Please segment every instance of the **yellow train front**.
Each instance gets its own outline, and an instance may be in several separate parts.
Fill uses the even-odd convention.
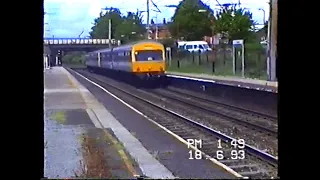
[[[114,75],[118,76],[122,75],[138,77],[141,79],[153,80],[156,79],[163,78],[165,74],[165,51],[164,46],[160,43],[155,41],[149,40],[145,40],[129,44],[120,46],[109,49],[105,49],[96,51],[89,53],[86,57],[86,64],[88,69],[95,71],[112,73]]]
[[[140,77],[149,79],[150,78],[158,78],[163,76],[165,72],[165,50],[163,45],[157,42],[151,41],[147,41],[145,42],[141,42],[136,44],[132,46],[132,61],[131,72],[136,75]]]

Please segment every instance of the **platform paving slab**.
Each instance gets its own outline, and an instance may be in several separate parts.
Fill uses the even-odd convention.
[[[69,81],[68,76],[61,74],[55,66],[51,69],[46,71],[44,75],[44,88],[45,95],[44,98],[44,140],[45,148],[44,175],[49,178],[65,178],[76,177],[80,175],[86,175],[82,172],[81,163],[79,162],[86,162],[83,156],[85,147],[81,139],[85,134],[88,138],[96,140],[100,138],[104,133],[101,129],[96,128],[95,124],[91,120],[87,111],[87,106],[78,89]],[[107,167],[110,174],[109,178],[132,178],[133,176],[125,167],[116,149],[108,139],[103,141],[96,141],[95,146],[99,147],[99,151],[103,152]],[[138,174],[142,172],[137,165],[135,170]],[[103,164],[95,164],[94,168],[98,168]],[[88,159],[92,159],[90,155]]]
[[[50,121],[47,115],[51,111],[55,111],[56,117],[65,116],[65,120],[58,120],[54,126],[59,126],[54,128],[54,133],[59,133],[59,131],[66,131],[65,127],[75,134],[72,136],[68,135],[75,143],[68,143],[72,146],[66,145],[65,151],[72,152],[79,152],[79,141],[78,146],[74,145],[77,141],[76,135],[77,136],[85,131],[86,134],[94,134],[91,129],[102,129],[109,128],[109,131],[112,132],[125,148],[126,152],[132,156],[134,161],[138,163],[135,168],[136,173],[145,175],[152,178],[175,178],[169,170],[168,170],[152,156],[148,152],[137,139],[136,139],[107,111],[103,105],[99,103],[89,91],[84,87],[70,74],[62,67],[53,67],[52,69],[45,72],[45,115],[46,113],[45,121]],[[55,144],[55,147],[63,146],[65,141],[55,140],[56,141],[50,139],[64,136],[50,135],[50,132],[45,125],[46,148],[49,149],[45,153],[47,174],[54,174],[62,170],[57,161],[48,161],[48,157],[54,156],[54,151],[50,151],[51,145]],[[63,169],[69,173],[62,174],[62,176],[70,177],[72,171],[67,168]],[[69,161],[67,157],[60,159],[60,164],[65,162],[61,160]],[[52,170],[52,166],[60,168],[60,170]],[[90,124],[85,124],[88,120],[90,120]],[[64,125],[58,125],[60,121]],[[80,165],[73,163],[75,167]],[[81,159],[79,154],[77,160]],[[97,119],[90,119],[95,116]],[[89,128],[91,133],[87,133]],[[76,129],[80,127],[78,131]],[[70,126],[75,126],[71,128]]]

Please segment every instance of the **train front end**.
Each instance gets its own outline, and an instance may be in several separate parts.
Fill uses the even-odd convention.
[[[136,45],[133,46],[132,51],[132,73],[143,79],[151,80],[160,79],[164,77],[165,73],[165,50],[163,45],[159,43],[155,42],[147,42],[145,43],[140,43]]]

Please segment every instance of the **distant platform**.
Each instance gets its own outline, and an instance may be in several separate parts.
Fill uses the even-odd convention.
[[[235,86],[243,88],[259,90],[263,91],[267,91],[277,93],[278,91],[278,82],[267,81],[255,79],[244,78],[229,76],[217,76],[205,74],[186,73],[174,72],[166,72],[167,76],[169,77],[187,79],[191,80],[209,82],[226,85]]]

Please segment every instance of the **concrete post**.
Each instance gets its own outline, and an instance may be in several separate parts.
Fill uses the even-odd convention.
[[[47,69],[47,61],[46,63],[47,59],[46,61],[46,55],[43,55],[43,64],[44,62],[43,67],[45,72],[45,69]]]
[[[59,59],[58,55],[56,55],[55,66],[58,66],[59,64]]]
[[[48,60],[48,55],[44,55],[44,68],[46,69],[50,69],[49,58]]]
[[[270,73],[271,77],[271,81],[275,81],[277,80],[276,75],[276,64],[277,46],[277,26],[278,10],[277,8],[278,4],[278,0],[272,0],[271,3],[272,3],[271,16],[271,36],[270,59],[270,65],[271,71]]]

